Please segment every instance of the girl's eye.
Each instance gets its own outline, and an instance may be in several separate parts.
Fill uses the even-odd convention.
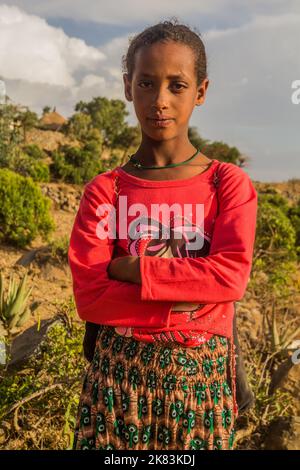
[[[178,89],[178,91],[185,87],[184,85],[179,83],[176,83],[171,86],[174,86],[175,89],[175,86],[177,91]],[[146,88],[147,86],[147,85],[151,84],[151,82],[143,81],[144,82],[140,82],[139,85],[140,86],[146,84]],[[176,88],[179,87],[181,88]]]
[[[175,84],[177,88],[177,86],[182,87],[179,89],[184,88],[185,88],[183,84],[177,83]],[[178,91],[178,88],[177,89]]]
[[[149,84],[149,82],[142,81],[144,82],[140,82],[139,85],[140,86],[146,83],[147,84]]]

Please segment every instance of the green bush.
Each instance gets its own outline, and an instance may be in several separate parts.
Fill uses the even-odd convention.
[[[15,147],[14,151],[7,155],[5,159],[0,159],[0,167],[9,169],[24,176],[30,176],[35,181],[45,182],[49,182],[50,178],[50,173],[49,166],[41,160],[46,157],[43,152],[38,146],[34,145],[30,145],[21,149],[21,147]]]
[[[288,259],[295,259],[295,253],[296,235],[294,227],[285,212],[281,207],[277,207],[268,201],[259,201],[256,236],[256,248],[261,250],[262,254],[266,254],[268,258],[272,251],[279,251],[278,255],[281,254],[281,258]]]
[[[255,246],[251,281],[249,287],[254,289],[257,296],[261,298],[266,295],[285,296],[294,288],[294,278],[297,268],[297,258],[296,231],[292,222],[289,217],[289,209],[283,197],[274,194],[262,195],[259,194]],[[264,281],[261,280],[261,273],[264,273],[265,277]]]
[[[61,146],[58,150],[53,152],[52,156],[53,162],[50,166],[50,171],[53,178],[66,182],[66,183],[83,184],[91,180],[95,176],[101,172],[103,172],[100,155],[97,151],[97,146],[95,142],[89,142],[88,146],[82,148],[67,146]]]
[[[36,159],[36,157],[30,156],[24,153],[20,153],[18,157],[10,168],[11,170],[16,172],[23,176],[30,176],[34,181],[45,182],[50,182],[50,173],[49,166],[43,162]]]
[[[288,212],[288,216],[295,230],[296,234],[296,241],[297,253],[300,258],[300,198],[297,203],[297,204],[292,207],[289,208]]]
[[[49,213],[51,204],[51,200],[44,196],[39,188],[30,177],[24,177],[8,169],[0,169],[0,198],[1,202],[0,211],[0,242],[8,243],[20,247],[24,247],[33,240],[37,235],[41,235],[43,239],[48,241],[48,235],[54,230],[55,225]]]
[[[267,202],[278,208],[282,211],[287,215],[288,213],[289,208],[289,204],[288,199],[280,194],[277,193],[275,188],[268,188],[265,193],[259,194],[259,203],[263,203]]]
[[[23,151],[29,156],[35,159],[36,160],[40,160],[46,157],[46,156],[45,152],[37,145],[35,144],[31,144],[23,147]]]
[[[294,229],[296,234],[295,244],[296,252],[299,257],[300,253],[299,246],[300,248],[300,199],[295,203],[291,207],[287,198],[277,193],[274,188],[268,188],[268,190],[259,196],[259,204],[268,202],[270,204],[280,210],[286,215]]]
[[[64,262],[68,263],[68,255],[69,243],[70,239],[69,235],[65,235],[57,239],[51,241],[49,245],[50,247],[51,252],[51,256],[55,259],[60,262]]]

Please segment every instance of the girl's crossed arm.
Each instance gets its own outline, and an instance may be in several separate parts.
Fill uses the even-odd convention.
[[[70,239],[68,258],[73,280],[73,290],[78,314],[81,319],[94,323],[106,325],[143,328],[154,327],[160,328],[169,326],[171,309],[173,302],[169,301],[141,301],[141,285],[135,283],[111,279],[108,274],[107,269],[112,259],[114,244],[114,240],[108,237],[102,240],[98,237],[96,231],[99,220],[96,209],[103,203],[112,203],[109,188],[111,182],[106,175],[99,175],[86,185],[74,223]]]
[[[219,191],[220,207],[219,214],[216,219],[210,251],[208,257],[188,258],[165,258],[144,256],[139,259],[129,256],[122,260],[118,258],[112,262],[110,267],[112,276],[120,276],[121,271],[118,267],[118,263],[122,263],[122,273],[128,281],[139,283],[142,287],[141,294],[142,300],[149,300],[183,302],[216,303],[220,302],[237,301],[242,298],[246,289],[251,270],[255,237],[257,210],[257,193],[248,175],[238,167],[232,164],[227,164],[221,175],[221,183]],[[183,309],[177,304],[178,310]],[[176,311],[176,305],[171,309]]]

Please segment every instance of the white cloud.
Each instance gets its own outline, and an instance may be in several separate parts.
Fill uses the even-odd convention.
[[[287,11],[300,12],[300,4],[299,0],[251,0],[251,2],[244,2],[240,0],[184,0],[153,0],[141,3],[141,0],[114,0],[108,2],[104,0],[53,0],[49,1],[33,0],[11,0],[11,2],[5,1],[8,3],[19,6],[29,12],[48,18],[53,17],[70,18],[81,21],[93,21],[98,23],[117,24],[123,25],[125,22],[129,23],[142,21],[148,24],[163,19],[167,19],[174,15],[179,17],[179,19],[190,19],[193,23],[198,20],[204,15],[211,15],[216,18],[220,17],[233,18],[237,16],[243,16],[248,19],[257,14],[266,14],[276,15],[285,13]]]
[[[211,85],[207,98],[207,113],[211,109],[221,117],[228,124],[241,123],[249,125],[258,126],[282,123],[283,119],[293,123],[295,114],[291,111],[291,81],[300,75],[299,51],[297,46],[300,41],[300,15],[294,16],[287,13],[279,18],[264,16],[257,17],[248,24],[241,27],[222,31],[210,31],[203,35],[208,53]]]
[[[67,116],[73,112],[75,103],[81,100],[89,100],[94,96],[102,95],[112,98],[124,99],[122,84],[121,58],[128,44],[128,37],[116,38],[101,47],[101,50],[87,45],[83,40],[69,37],[61,29],[50,26],[45,20],[35,15],[30,15],[14,6],[0,5],[0,73],[6,82],[8,96],[14,101],[28,106],[39,113],[45,105],[54,106]]]
[[[151,2],[143,2],[142,5],[140,0],[116,0],[108,2],[99,0],[56,0],[46,1],[24,0],[13,0],[12,3],[23,8],[27,11],[46,17],[61,17],[70,18],[83,21],[84,20],[112,24],[121,24],[132,21],[147,21],[164,17],[170,17],[173,15],[186,15],[193,12],[197,8],[199,8],[199,2],[195,0],[186,0],[183,2],[180,0],[166,0],[163,2],[160,0],[151,0]],[[227,0],[201,0],[201,13],[211,13],[222,7]]]
[[[101,85],[102,87],[105,83],[105,81],[104,77],[96,76],[98,75],[89,74],[84,77],[81,83],[81,86],[85,88],[88,88]]]
[[[17,79],[24,80],[34,83],[47,83],[48,85],[71,86],[75,85],[74,73],[78,70],[95,70],[99,63],[105,59],[105,55],[97,49],[86,45],[83,40],[69,37],[60,29],[49,26],[45,20],[36,16],[27,14],[18,8],[13,6],[0,5],[0,60],[1,74],[7,79]]]

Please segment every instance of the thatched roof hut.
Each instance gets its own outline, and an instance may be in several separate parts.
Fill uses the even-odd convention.
[[[43,115],[39,122],[40,127],[46,130],[49,130],[58,131],[61,129],[62,125],[66,123],[68,121],[64,117],[55,111],[53,111]]]

